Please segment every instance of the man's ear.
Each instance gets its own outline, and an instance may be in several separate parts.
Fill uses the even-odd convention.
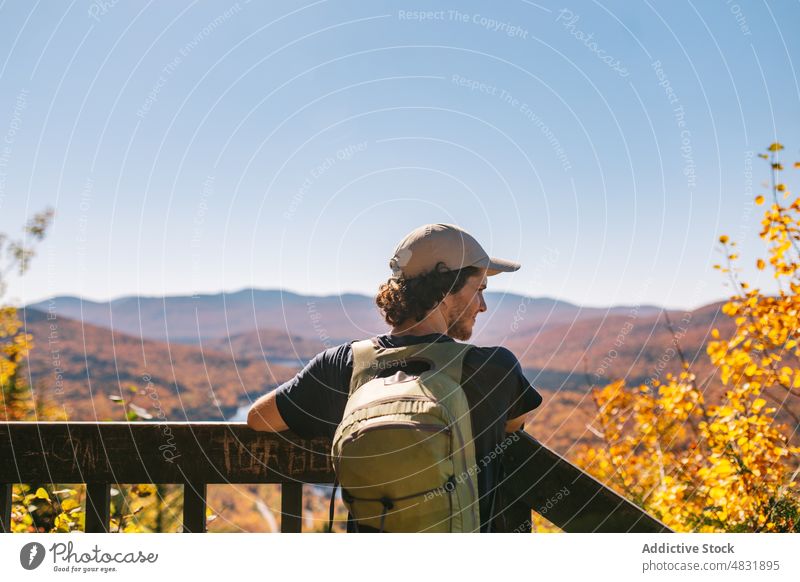
[[[450,307],[451,295],[449,293],[444,297],[435,305],[433,309],[439,309],[442,311],[442,315],[444,315]]]

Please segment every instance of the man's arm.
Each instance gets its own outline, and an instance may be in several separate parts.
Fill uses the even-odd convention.
[[[508,412],[510,418],[507,420],[505,429],[507,433],[515,432],[523,428],[524,422],[531,411],[539,406],[542,402],[542,398],[536,389],[532,386],[523,373],[520,363],[510,350],[503,349],[502,353],[507,357],[508,361],[512,366],[513,373],[509,375],[513,379],[515,386],[512,390],[512,394]]]
[[[258,399],[252,406],[248,412],[247,421],[248,426],[256,431],[277,432],[286,431],[288,427],[282,418],[277,407],[275,396],[276,392],[272,391]],[[506,422],[505,433],[511,433],[521,429],[528,415],[526,414]]]
[[[274,390],[258,398],[248,412],[247,421],[247,425],[252,429],[257,431],[278,432],[288,430],[288,427],[281,416],[276,403],[276,391]]]

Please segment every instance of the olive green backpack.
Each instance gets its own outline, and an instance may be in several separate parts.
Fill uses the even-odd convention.
[[[475,456],[469,407],[465,394],[460,384],[463,357],[471,345],[455,342],[435,342],[395,348],[382,348],[374,338],[352,343],[353,371],[348,402],[333,439],[332,458],[338,484],[342,486],[342,498],[357,526],[364,525],[387,532],[478,532],[480,525]],[[412,361],[420,373],[413,375],[400,370],[389,376],[394,367],[406,364],[409,371],[413,370]]]

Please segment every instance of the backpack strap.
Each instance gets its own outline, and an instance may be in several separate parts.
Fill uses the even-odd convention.
[[[339,485],[338,478],[335,478],[331,494],[329,509],[329,516],[327,533],[333,533],[334,506],[336,496],[336,492]]]
[[[370,373],[374,367],[373,363],[379,350],[381,349],[377,342],[377,338],[373,338],[365,340],[356,341],[351,344],[351,348],[353,356],[353,368],[349,391],[350,396],[362,385],[373,378],[375,375]]]
[[[379,375],[382,370],[386,369],[389,365],[413,358],[428,361],[431,365],[432,370],[438,368],[449,375],[455,382],[460,384],[461,379],[463,359],[467,351],[474,346],[470,344],[455,342],[439,342],[415,344],[407,346],[391,348],[384,348],[379,345],[376,337],[353,342],[351,346],[353,357],[353,370],[349,390],[350,397],[361,386]]]

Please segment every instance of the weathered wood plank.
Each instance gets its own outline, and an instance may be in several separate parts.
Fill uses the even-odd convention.
[[[332,483],[334,477],[329,457],[330,443],[325,439],[302,440],[288,433],[275,434],[252,431],[245,423],[130,423],[57,422],[53,423],[0,423],[0,483],[43,482],[78,483],[88,480],[100,484],[94,497],[102,498],[94,505],[107,508],[108,483],[203,483],[203,523],[205,519],[204,485],[210,483],[286,483],[282,501],[284,531],[300,531],[302,520],[302,483]],[[506,524],[516,524],[519,531],[526,531],[524,506],[536,510],[567,532],[647,532],[670,531],[665,526],[525,433],[517,433],[520,437],[506,449],[504,457],[506,476],[502,486]],[[92,526],[108,528],[108,515],[100,513]],[[187,515],[187,528],[198,529],[198,524]],[[200,506],[200,499],[189,496],[188,505]],[[87,510],[87,532],[91,522]]]
[[[302,517],[303,507],[302,494],[303,484],[299,482],[281,484],[281,533],[300,533],[302,530]]]
[[[530,506],[520,499],[514,499],[514,501],[510,501],[503,505],[501,504],[496,510],[496,514],[493,523],[492,531],[498,533],[530,533],[532,527],[531,510]]]
[[[99,483],[89,482],[86,486],[85,525],[85,533],[105,533],[109,531],[110,523],[110,493],[111,485],[108,483]]]
[[[253,431],[244,423],[208,422],[204,423],[49,422],[45,423],[0,423],[0,482],[28,482],[33,481],[75,483],[83,482],[89,475],[94,482],[123,483],[182,483],[188,480],[209,483],[277,483],[289,480],[323,483],[333,483],[333,473],[329,458],[330,442],[324,439],[303,440],[288,433],[273,434]]]
[[[592,477],[525,433],[516,433],[520,437],[506,449],[504,459],[506,470],[506,479],[503,484],[511,501],[520,500],[566,532],[635,532],[646,533],[671,532],[668,527]]]

